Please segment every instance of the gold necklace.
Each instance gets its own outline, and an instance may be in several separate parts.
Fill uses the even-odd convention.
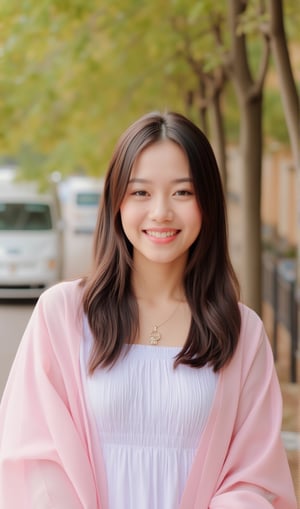
[[[149,340],[148,340],[151,345],[157,345],[158,343],[161,339],[161,334],[158,329],[169,321],[174,315],[178,308],[180,304],[180,302],[179,302],[171,314],[166,320],[161,323],[157,325],[153,325],[153,327],[149,336]]]

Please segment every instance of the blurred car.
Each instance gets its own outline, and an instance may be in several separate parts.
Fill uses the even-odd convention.
[[[30,189],[25,185],[14,184],[7,186],[1,184],[0,195],[0,298],[36,298],[48,287],[57,282],[61,276],[62,257],[61,246],[61,225],[55,201],[52,195],[40,194]]]
[[[93,233],[96,224],[99,204],[103,188],[103,182],[101,179],[97,179],[90,177],[71,177],[60,185],[60,196],[62,204],[62,209],[65,223],[68,230],[75,234],[89,234]]]

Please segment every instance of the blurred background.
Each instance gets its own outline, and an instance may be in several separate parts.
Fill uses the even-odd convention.
[[[284,400],[284,411],[282,431],[300,504],[300,166],[299,143],[300,13],[298,0],[229,0],[225,2],[182,0],[120,0],[115,2],[90,0],[38,1],[0,0],[0,359],[0,396],[3,390],[15,352],[38,295],[57,280],[79,277],[90,269],[92,236],[106,171],[115,142],[124,129],[139,116],[151,110],[177,110],[190,117],[208,136],[216,153],[227,199],[230,248],[233,263],[240,280],[243,300],[263,318],[271,342]]]

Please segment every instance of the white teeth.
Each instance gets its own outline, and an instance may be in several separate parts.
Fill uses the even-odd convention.
[[[158,231],[147,231],[147,234],[154,237],[159,238],[167,238],[173,236],[174,236],[175,232],[173,231],[160,232]]]

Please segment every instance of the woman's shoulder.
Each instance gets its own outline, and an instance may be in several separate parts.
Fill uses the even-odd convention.
[[[239,305],[241,316],[241,326],[238,344],[234,355],[232,361],[229,365],[235,374],[238,373],[242,373],[242,381],[246,378],[248,373],[252,372],[253,366],[265,366],[261,369],[266,369],[266,366],[271,366],[273,362],[273,356],[270,342],[265,329],[263,321],[257,313],[253,309],[242,303],[239,303]]]
[[[242,326],[250,323],[250,324],[259,326],[263,326],[263,322],[259,315],[251,308],[242,302],[239,302],[239,307],[241,315],[241,320]]]
[[[67,347],[75,344],[80,337],[82,329],[82,323],[83,311],[82,302],[83,286],[80,279],[72,281],[65,281],[57,283],[43,292],[39,298],[34,309],[26,330],[26,336],[30,338],[37,338],[39,342],[38,336],[43,336],[44,340],[42,345],[51,344],[56,344],[61,351],[64,344],[67,349]]]
[[[77,279],[73,280],[67,281],[62,281],[55,284],[44,291],[41,295],[39,299],[40,301],[45,302],[52,301],[58,299],[63,299],[67,298],[68,299],[75,300],[82,296],[83,288],[82,279]]]
[[[240,342],[246,345],[247,349],[251,348],[251,345],[255,349],[259,348],[262,343],[268,340],[264,324],[262,319],[254,310],[243,303],[239,303],[239,305],[241,316],[241,323]]]
[[[43,314],[53,317],[57,316],[57,318],[62,315],[66,317],[70,313],[78,312],[81,307],[83,291],[83,286],[81,278],[70,281],[63,281],[56,284],[45,290],[40,296],[36,305],[36,309],[43,312]]]

